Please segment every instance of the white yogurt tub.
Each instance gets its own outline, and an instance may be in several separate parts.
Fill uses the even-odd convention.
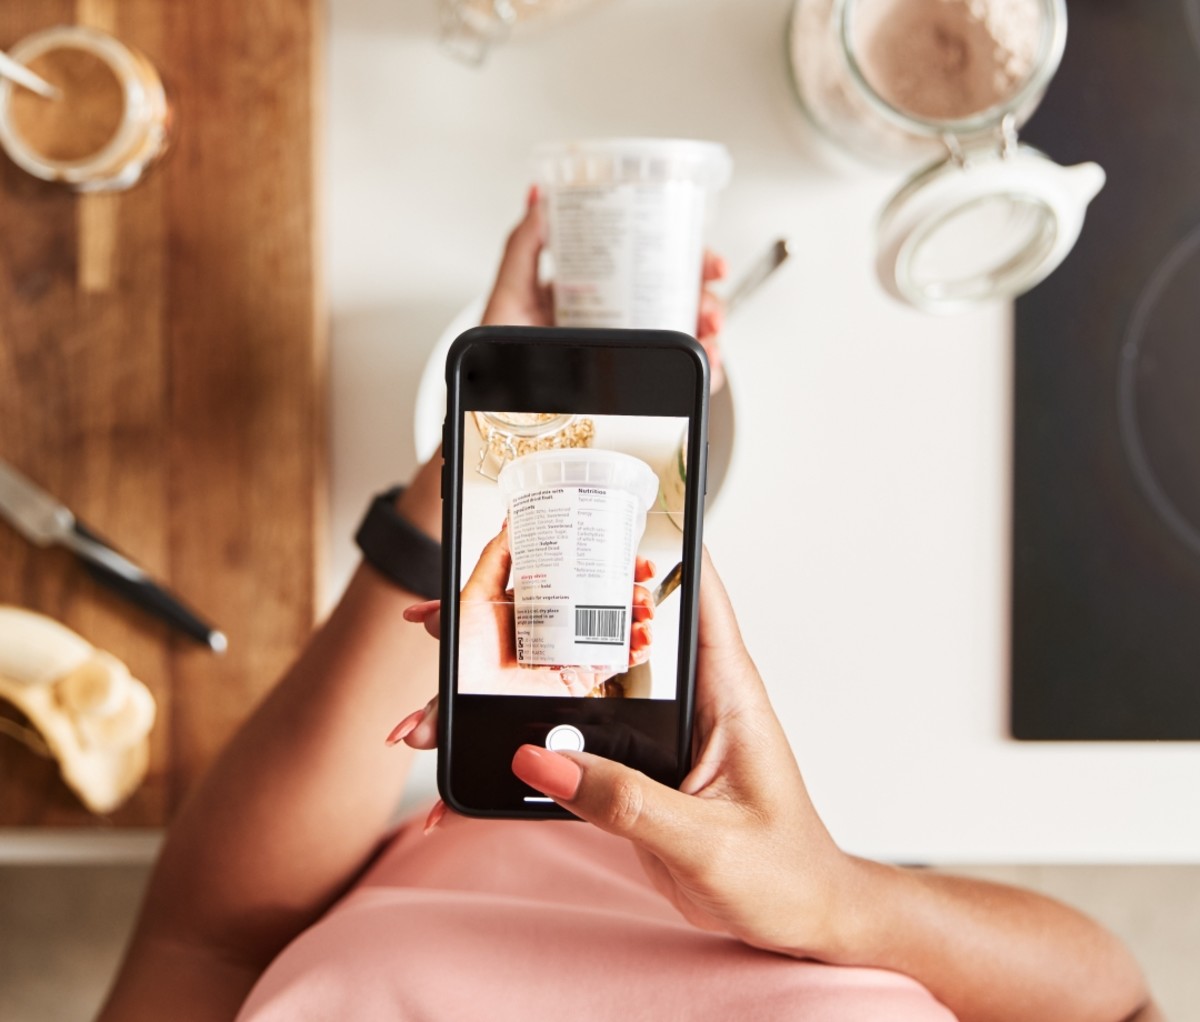
[[[547,225],[547,247],[554,264],[555,323],[560,326],[581,327],[671,329],[695,334],[700,293],[705,228],[715,194],[728,184],[733,164],[725,146],[705,141],[654,139],[606,139],[541,145],[534,152],[534,168]]]
[[[571,449],[538,451],[509,462],[499,473],[499,486],[508,506],[509,540],[512,553],[517,661],[520,666],[624,671],[628,668],[636,552],[646,525],[646,514],[656,498],[659,482],[651,467],[637,458],[610,450]]]

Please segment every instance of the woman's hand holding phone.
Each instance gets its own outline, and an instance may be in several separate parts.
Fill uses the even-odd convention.
[[[770,704],[764,684],[745,647],[728,596],[706,552],[701,575],[693,766],[678,792],[622,765],[587,753],[559,753],[524,745],[514,757],[513,770],[524,782],[552,797],[569,811],[608,832],[631,840],[653,884],[691,923],[703,929],[726,932],[754,946],[796,954],[829,956],[837,947],[833,927],[838,902],[853,861],[837,847],[814,810],[784,731]]]
[[[834,926],[855,860],[838,849],[813,808],[788,742],[769,702],[763,683],[744,645],[727,595],[706,554],[701,583],[695,726],[695,761],[679,792],[627,767],[589,753],[555,752],[533,745],[520,746],[512,762],[514,774],[576,815],[606,831],[632,841],[653,884],[690,922],[704,929],[726,932],[754,946],[831,960],[839,948]],[[403,722],[405,742],[417,749],[436,745],[436,701]],[[410,608],[406,618],[430,625],[436,620],[427,603]]]
[[[796,954],[830,957],[837,949],[834,922],[853,862],[832,840],[811,803],[787,739],[770,703],[763,682],[745,647],[728,596],[706,552],[701,577],[693,766],[678,792],[622,765],[587,753],[559,753],[524,745],[514,757],[513,772],[572,812],[608,832],[631,840],[653,884],[691,923],[703,929],[726,932],[754,946]]]

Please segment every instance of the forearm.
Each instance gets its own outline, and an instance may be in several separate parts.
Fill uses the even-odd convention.
[[[389,728],[406,713],[426,703],[436,691],[437,645],[423,630],[402,620],[402,610],[422,598],[402,590],[362,565],[333,614],[285,676],[230,742],[175,819],[151,881],[131,956],[143,939],[164,939],[215,948],[241,962],[265,964],[289,940],[312,921],[344,890],[375,852],[401,795],[412,752],[384,745]],[[424,471],[414,482],[405,515],[430,533],[437,531],[436,471]]]
[[[433,696],[436,686],[436,642],[400,618],[402,609],[419,598],[396,589],[365,566],[358,571],[340,605],[289,672],[227,746],[173,823],[153,876],[144,913],[148,924],[159,923],[189,939],[203,938],[267,959],[326,908],[371,857],[401,796],[412,753],[405,748],[388,748],[383,741],[392,723]]]
[[[1146,1008],[1149,1000],[1144,979],[1133,957],[1115,936],[1079,912],[1035,892],[922,870],[909,870],[851,859],[852,889],[844,930],[828,957],[839,964],[870,965],[904,973],[920,981],[964,1022],[986,1022],[990,1020],[1124,1022]]]

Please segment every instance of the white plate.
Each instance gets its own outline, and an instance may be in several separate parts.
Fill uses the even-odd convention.
[[[414,442],[418,458],[423,462],[433,456],[441,440],[443,422],[445,415],[445,362],[450,347],[455,339],[468,329],[479,324],[485,304],[484,298],[479,298],[463,309],[448,325],[432,351],[422,373],[414,409]],[[710,401],[708,480],[706,509],[711,509],[726,477],[733,456],[735,416],[729,362],[726,357],[724,364],[726,375],[726,384]]]

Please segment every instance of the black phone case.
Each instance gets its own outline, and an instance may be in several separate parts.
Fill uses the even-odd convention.
[[[705,351],[693,337],[674,331],[517,327],[475,327],[458,336],[448,352],[446,367],[447,399],[443,435],[442,491],[443,496],[442,639],[440,647],[438,763],[437,782],[440,796],[449,808],[462,815],[485,818],[542,819],[577,819],[554,802],[519,810],[464,805],[451,787],[451,765],[456,755],[466,755],[455,744],[456,670],[458,655],[458,603],[461,539],[458,519],[462,495],[464,409],[462,399],[464,364],[481,346],[496,367],[519,349],[538,345],[539,358],[551,349],[571,366],[560,375],[549,374],[529,382],[525,401],[509,401],[500,382],[490,407],[520,411],[522,403],[542,411],[583,411],[564,395],[575,385],[586,385],[583,370],[606,351],[627,365],[645,362],[648,371],[654,370],[655,352],[686,353],[696,366],[696,387],[688,397],[686,413],[690,419],[683,543],[683,569],[679,594],[681,601],[680,656],[677,677],[685,680],[674,703],[678,711],[678,768],[670,782],[677,788],[690,768],[698,626],[697,615],[708,448],[709,367]],[[658,415],[677,413],[653,408],[668,392],[669,382],[659,377],[628,398],[606,395],[640,411],[618,413]],[[674,395],[674,409],[681,407],[680,395]],[[473,372],[486,372],[487,365]]]

